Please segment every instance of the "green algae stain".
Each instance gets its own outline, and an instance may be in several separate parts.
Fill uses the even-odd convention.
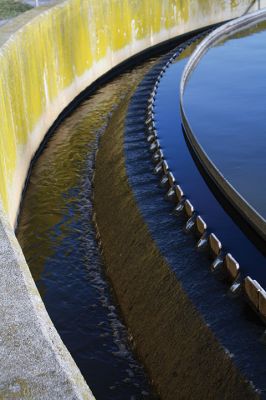
[[[12,202],[10,189],[20,161],[23,159],[24,151],[29,142],[29,136],[38,126],[40,119],[53,103],[77,78],[82,76],[98,61],[104,60],[107,55],[115,56],[116,52],[145,39],[151,44],[154,39],[153,35],[180,26],[185,30],[189,30],[189,18],[195,14],[200,24],[200,15],[213,13],[215,3],[215,10],[224,8],[225,0],[190,0],[117,0],[70,0],[59,2],[54,6],[37,9],[23,15],[24,26],[13,20],[12,31],[7,38],[7,24],[0,29],[0,40],[4,43],[0,49],[0,177],[0,197],[8,213],[8,204]],[[0,0],[0,11],[7,8],[7,4],[12,4],[13,10],[21,9],[25,6],[12,0]],[[231,7],[237,7],[237,0],[231,0]]]
[[[112,50],[116,51],[121,49],[131,42],[132,35],[131,22],[130,7],[129,0],[123,0],[125,1],[117,0],[113,0],[110,5],[110,13],[108,19],[109,24],[110,46]]]
[[[231,0],[231,5],[232,9],[237,8],[240,4],[241,0]]]
[[[24,399],[33,400],[33,399],[30,388],[29,382],[23,379],[18,378],[14,380],[7,383],[1,387],[0,392],[0,400],[17,400]]]
[[[181,23],[185,23],[188,21],[189,13],[189,4],[190,3],[185,0],[168,0],[167,5],[164,10],[165,14],[165,27],[166,29],[170,29],[176,26]]]

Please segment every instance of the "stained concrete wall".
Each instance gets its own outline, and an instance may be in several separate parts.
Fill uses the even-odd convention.
[[[0,398],[46,398],[92,398],[91,393],[49,319],[31,276],[13,232],[23,187],[31,159],[50,126],[64,108],[85,88],[107,71],[138,52],[183,33],[237,16],[246,10],[251,1],[221,0],[69,0],[56,2],[52,6],[35,9],[0,27],[0,213],[0,303],[3,317],[0,324],[0,350],[2,363],[0,369]]]
[[[151,46],[185,32],[239,15],[246,9],[250,1],[200,0],[166,0],[160,1],[144,0],[67,0],[53,6],[31,11],[3,27],[0,32],[0,104],[1,126],[0,159],[0,197],[11,224],[15,223],[20,197],[30,160],[48,129],[58,115],[79,92],[108,70],[134,54]]]

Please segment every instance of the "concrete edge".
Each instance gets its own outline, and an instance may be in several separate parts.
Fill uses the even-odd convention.
[[[9,223],[0,203],[0,249],[1,263],[3,260],[3,252],[5,254],[8,264],[12,263],[12,267],[9,266],[9,276],[4,276],[2,267],[0,274],[1,278],[1,287],[6,285],[8,293],[2,293],[0,296],[2,304],[2,296],[7,294],[7,299],[11,304],[11,311],[8,315],[11,327],[15,323],[23,326],[24,319],[30,320],[30,329],[36,330],[41,335],[30,339],[31,343],[24,343],[28,335],[23,333],[19,332],[19,340],[24,339],[22,344],[20,344],[20,349],[24,347],[30,354],[32,346],[36,352],[39,346],[43,346],[43,342],[47,347],[45,351],[48,360],[37,358],[30,361],[37,366],[37,375],[39,365],[46,362],[49,363],[44,367],[48,372],[50,381],[49,384],[53,383],[53,374],[50,375],[50,370],[57,370],[62,376],[62,387],[59,388],[62,393],[62,397],[57,395],[53,392],[45,393],[36,389],[36,385],[33,384],[33,389],[28,386],[32,383],[28,381],[27,398],[31,399],[36,398],[49,399],[56,398],[65,399],[69,398],[94,400],[92,393],[67,349],[62,341],[47,312],[31,274],[20,246]],[[27,314],[27,319],[24,315],[12,316],[13,310],[17,303],[13,304],[13,296],[15,292],[15,302],[19,302],[20,305]],[[12,287],[8,284],[9,279],[13,280],[12,275],[19,276],[20,284],[20,288]],[[2,324],[0,324],[1,338],[0,348],[0,355],[8,344],[4,339]],[[1,373],[0,384],[0,399],[3,392],[3,373]],[[7,340],[17,339],[17,333],[11,333]],[[4,398],[8,398],[7,389],[4,387]],[[7,359],[5,363],[7,369],[9,364]],[[14,377],[10,374],[11,382]],[[36,378],[31,375],[32,381]],[[7,358],[11,355],[5,354]],[[46,382],[47,377],[44,373]],[[40,367],[39,372],[43,369]],[[23,365],[27,368],[26,364]]]
[[[263,21],[266,17],[266,10],[264,9],[229,22],[218,28],[209,34],[198,46],[190,58],[183,72],[180,85],[180,106],[182,122],[184,127],[185,133],[197,157],[207,173],[212,179],[224,196],[232,203],[235,208],[248,222],[259,235],[266,241],[266,221],[241,195],[230,183],[223,175],[210,158],[200,144],[193,132],[186,114],[184,104],[184,92],[189,78],[195,68],[209,48],[226,35],[231,34],[257,22]]]
[[[106,272],[111,282],[120,305],[122,313],[129,328],[139,356],[149,372],[149,375],[161,398],[170,400],[175,399],[177,394],[184,399],[224,398],[233,400],[246,398],[259,400],[259,395],[250,384],[239,372],[232,361],[197,310],[182,286],[182,282],[178,281],[170,266],[153,239],[139,207],[126,170],[125,139],[125,120],[128,109],[126,102],[123,110],[117,110],[110,122],[114,126],[118,135],[112,135],[113,130],[110,126],[101,139],[101,144],[96,160],[94,195],[95,195],[95,218],[106,267]],[[208,386],[204,379],[208,375]]]
[[[47,312],[34,282],[11,225],[1,206],[0,207],[0,243],[1,287],[1,304],[6,300],[5,307],[6,318],[1,325],[1,338],[7,335],[7,342],[1,340],[0,349],[2,357],[5,361],[5,370],[0,379],[0,397],[13,398],[14,380],[21,379],[26,382],[27,390],[20,393],[20,398],[35,399],[41,398],[46,399],[90,399],[94,398],[75,363],[59,336]],[[25,164],[19,166],[19,174],[22,170],[22,177],[15,182],[14,189],[17,194],[14,204],[14,219],[20,200],[20,195],[24,185],[24,181],[31,159],[38,148],[41,141],[54,121],[62,111],[78,94],[99,77],[126,59],[149,47],[162,42],[177,34],[176,30],[169,31],[164,30],[151,38],[147,38],[113,55],[108,53],[109,61],[94,63],[93,67],[77,81],[60,93],[60,101],[50,104],[50,110],[43,114],[32,134],[30,143],[24,155]],[[13,20],[1,27],[1,47],[8,45],[8,40],[16,40],[16,35],[23,27],[50,10],[55,6],[61,6],[68,1],[56,1],[50,6],[37,10],[32,10],[16,18],[16,24]],[[15,321],[17,332],[13,331]],[[32,331],[36,333],[34,341]],[[12,381],[9,386],[8,379]],[[13,297],[14,302],[10,304]],[[11,348],[11,353],[7,353]],[[35,358],[31,358],[33,354]]]

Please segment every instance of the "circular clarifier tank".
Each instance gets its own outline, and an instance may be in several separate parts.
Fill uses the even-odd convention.
[[[187,81],[183,99],[183,104],[189,125],[195,139],[223,177],[258,215],[265,224],[266,216],[266,21],[261,21],[222,37],[211,46],[199,60]]]

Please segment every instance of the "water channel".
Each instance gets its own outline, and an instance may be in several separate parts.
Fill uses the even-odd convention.
[[[152,165],[144,133],[145,105],[149,94],[152,77],[147,76],[145,82],[135,91],[145,75],[158,60],[153,59],[120,75],[94,92],[69,116],[64,120],[46,144],[33,167],[24,196],[18,223],[17,236],[49,314],[62,338],[96,397],[100,399],[156,399],[143,368],[137,360],[130,346],[131,338],[123,323],[108,281],[105,276],[103,263],[96,239],[92,221],[93,209],[93,177],[95,156],[99,141],[115,111],[127,96],[132,93],[132,101],[125,124],[125,154],[128,177],[143,216],[155,241],[177,277],[226,350],[234,359],[239,368],[265,393],[265,386],[262,371],[264,367],[265,346],[257,339],[263,334],[263,325],[250,316],[241,300],[232,301],[225,293],[225,285],[211,276],[207,267],[209,262],[205,256],[196,252],[192,237],[184,235],[183,222],[173,217],[170,204],[163,200],[162,189],[158,188],[157,178],[152,173]],[[225,239],[235,240],[234,252],[242,254],[241,244],[246,243],[247,254],[253,254],[253,246],[245,236],[231,220],[209,189],[197,168],[186,145],[182,130],[179,109],[179,84],[183,68],[196,43],[194,43],[178,57],[165,74],[160,83],[155,104],[155,120],[163,150],[175,175],[199,208],[202,216],[210,217],[214,230],[223,228]],[[210,92],[193,91],[194,104],[205,106],[201,96]],[[255,274],[262,274],[260,263],[254,267]],[[194,118],[196,122],[204,123],[204,118]],[[213,80],[213,75],[204,71],[207,77]],[[132,129],[135,125],[136,133],[132,140]],[[259,251],[256,260],[264,260]],[[250,260],[246,256],[246,261],[250,266]],[[219,149],[226,148],[224,143]],[[245,271],[245,260],[242,266]]]
[[[265,71],[266,49],[265,45],[266,33],[266,22],[263,21],[221,40],[205,54],[193,72],[186,88],[184,100],[191,126],[199,141],[209,156],[224,176],[257,211],[266,220],[266,178],[265,174],[266,168],[265,116],[266,88]]]
[[[17,231],[17,236],[33,276],[49,314],[63,341],[72,355],[97,399],[155,399],[143,369],[137,361],[130,348],[127,331],[121,319],[108,282],[104,276],[102,260],[95,237],[94,227],[92,221],[92,180],[95,156],[99,138],[104,131],[113,112],[129,91],[133,90],[153,61],[151,61],[124,74],[104,85],[79,106],[60,126],[47,143],[41,154],[36,161],[32,170],[22,204]]]

